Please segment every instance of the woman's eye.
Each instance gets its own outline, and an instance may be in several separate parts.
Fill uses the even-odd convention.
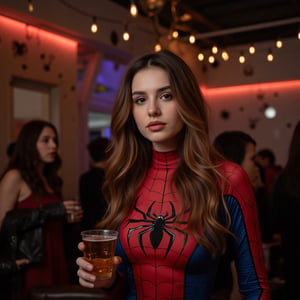
[[[162,95],[161,98],[165,100],[172,100],[173,99],[172,94],[168,93],[166,93]]]
[[[134,103],[139,104],[143,103],[145,100],[146,99],[141,97],[139,98],[134,99]]]
[[[50,138],[43,138],[42,141],[44,143],[48,143],[49,139]]]

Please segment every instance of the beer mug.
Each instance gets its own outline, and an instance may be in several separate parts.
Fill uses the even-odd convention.
[[[91,230],[81,231],[82,239],[85,245],[84,255],[85,259],[91,263],[94,267],[91,273],[96,276],[96,280],[101,280],[110,279],[112,276],[113,262],[113,258],[115,254],[116,244],[116,240],[118,235],[118,231],[103,229],[95,229]]]

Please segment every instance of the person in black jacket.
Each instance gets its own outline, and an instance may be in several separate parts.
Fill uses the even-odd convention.
[[[109,144],[109,140],[104,137],[99,137],[90,142],[87,147],[92,161],[90,170],[82,174],[80,178],[79,188],[80,194],[80,199],[82,207],[84,212],[83,217],[81,222],[81,226],[82,230],[93,229],[96,225],[103,217],[106,211],[107,205],[104,197],[102,193],[102,187],[104,180],[104,172],[103,168],[106,157],[106,150]]]
[[[15,150],[9,162],[8,167],[0,181],[0,236],[1,240],[0,255],[0,260],[6,262],[22,259],[28,259],[29,263],[18,272],[15,272],[0,282],[0,290],[14,293],[14,299],[27,299],[27,292],[33,285],[45,285],[64,284],[68,283],[68,275],[63,244],[63,234],[62,225],[67,213],[75,213],[75,218],[81,220],[82,210],[77,210],[77,203],[71,200],[63,201],[61,191],[62,181],[58,175],[58,170],[62,162],[58,154],[58,138],[56,129],[51,123],[40,120],[34,120],[25,124],[21,130],[16,143]]]

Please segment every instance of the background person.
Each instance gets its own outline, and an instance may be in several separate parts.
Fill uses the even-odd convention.
[[[72,201],[62,201],[61,188],[62,182],[57,173],[61,163],[58,153],[58,138],[56,129],[51,123],[40,120],[33,120],[24,125],[18,137],[13,155],[0,183],[0,213],[1,235],[2,240],[1,247],[1,257],[7,259],[29,259],[29,264],[20,271],[18,275],[1,282],[1,288],[6,289],[12,288],[14,293],[20,291],[23,295],[13,295],[26,300],[28,290],[31,286],[42,285],[64,284],[68,282],[68,277],[63,244],[62,222],[66,217],[66,213],[74,212],[76,203]],[[80,220],[83,210],[78,210],[75,217]]]
[[[81,204],[84,212],[83,217],[81,223],[81,229],[86,230],[95,228],[96,224],[101,221],[106,211],[107,205],[104,197],[102,191],[102,187],[104,180],[104,164],[106,157],[106,150],[110,141],[104,137],[98,137],[89,143],[87,147],[92,161],[90,170],[86,172],[80,176],[79,187],[79,192]]]
[[[276,159],[274,154],[272,150],[268,149],[263,149],[259,151],[258,151],[255,157],[255,162],[259,168],[261,176],[261,178],[265,186],[267,194],[268,200],[268,201],[271,199],[269,199],[271,195],[274,181],[280,172],[281,172],[282,168],[281,166],[275,164]]]
[[[79,280],[80,284],[87,287],[105,288],[105,292],[115,299],[210,299],[218,266],[221,257],[227,247],[232,247],[239,275],[240,291],[245,299],[269,299],[269,289],[264,265],[254,194],[246,173],[240,166],[221,160],[209,141],[208,135],[206,107],[194,75],[181,58],[167,51],[146,54],[138,58],[130,65],[125,74],[114,105],[111,124],[112,137],[112,152],[106,163],[104,191],[109,204],[108,213],[98,227],[119,229],[116,257],[113,259],[118,270],[113,270],[113,277],[107,280],[95,281],[96,277],[88,272],[94,267],[82,257],[77,259]],[[85,247],[81,242],[79,247],[82,251]]]
[[[300,209],[300,131],[300,120],[295,127],[289,148],[288,160],[281,174],[277,178],[274,183],[272,195],[272,212],[274,233],[281,236],[284,260],[285,282],[286,291],[288,300],[297,299],[299,296],[299,284],[300,276],[299,272],[300,266],[300,259],[299,255],[300,251],[299,233],[300,223],[299,213]]]

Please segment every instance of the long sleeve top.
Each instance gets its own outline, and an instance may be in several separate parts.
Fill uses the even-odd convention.
[[[220,255],[215,257],[205,248],[198,243],[191,233],[186,230],[186,226],[190,213],[188,208],[178,222],[174,221],[181,208],[181,202],[171,179],[179,161],[178,155],[174,152],[154,152],[152,165],[142,186],[137,193],[134,207],[130,214],[120,226],[116,255],[122,256],[122,263],[119,267],[119,275],[117,281],[111,289],[104,292],[114,299],[168,299],[209,300],[212,292],[216,273],[220,259]],[[270,293],[265,268],[255,200],[252,187],[246,174],[240,166],[227,161],[222,163],[220,171],[226,179],[224,194],[225,201],[231,217],[230,230],[235,237],[228,237],[228,246],[232,251],[232,255],[235,260],[238,274],[240,292],[244,300],[265,299],[270,299]],[[220,216],[220,222],[225,222]]]

